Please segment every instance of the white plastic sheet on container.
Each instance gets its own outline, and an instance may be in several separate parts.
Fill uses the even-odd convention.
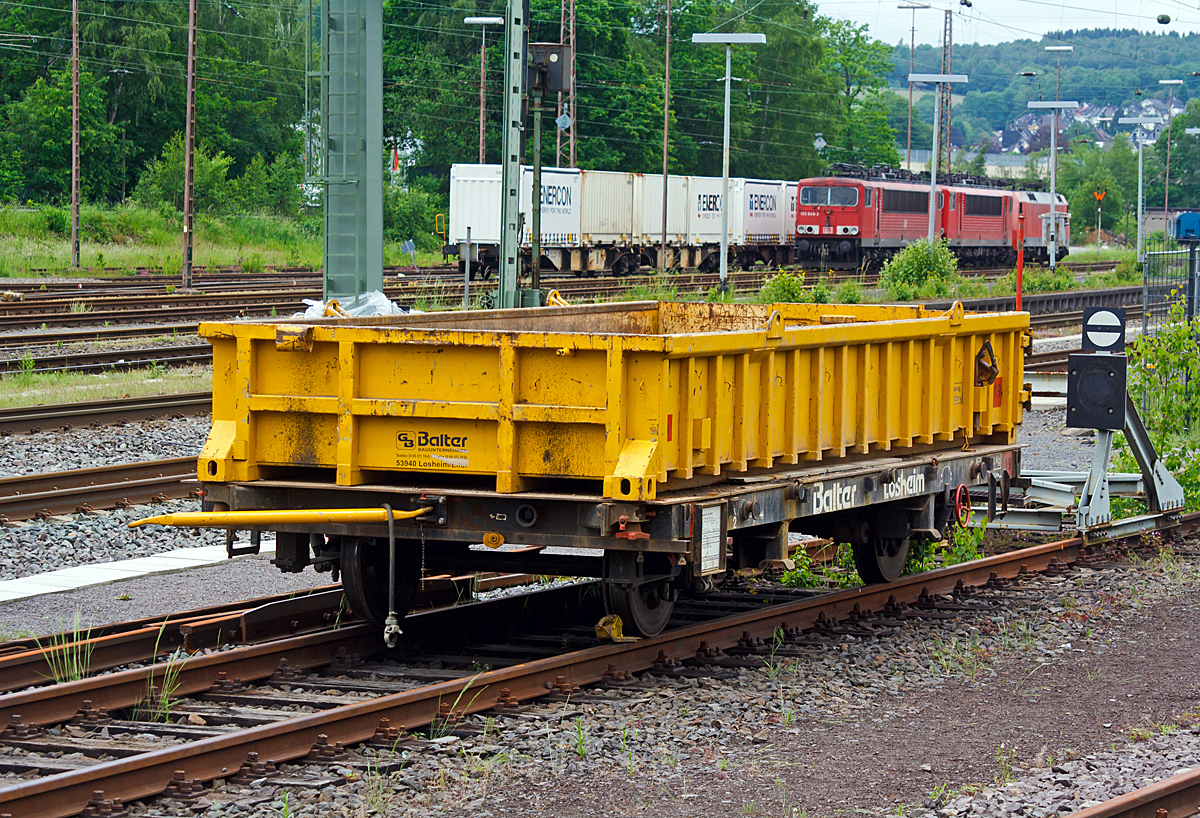
[[[348,301],[338,300],[338,308],[351,317],[384,316],[419,313],[423,312],[414,308],[403,307],[392,302],[379,290],[361,294],[355,299]],[[316,300],[304,299],[303,303],[309,306],[302,312],[294,313],[293,318],[320,319],[324,317],[344,317],[340,315],[326,316],[326,302]]]

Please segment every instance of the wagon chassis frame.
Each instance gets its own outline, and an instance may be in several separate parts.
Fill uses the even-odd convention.
[[[907,541],[910,539],[938,539],[951,523],[953,498],[961,485],[970,488],[1007,486],[1019,476],[1020,445],[996,444],[832,465],[729,477],[726,483],[662,493],[655,501],[620,502],[597,495],[535,493],[505,494],[477,489],[436,489],[418,485],[362,485],[344,488],[321,483],[263,480],[241,483],[204,484],[204,510],[262,511],[376,507],[386,503],[396,510],[430,509],[422,516],[396,522],[396,539],[421,545],[421,566],[428,570],[503,570],[537,574],[602,577],[608,582],[633,587],[641,582],[672,580],[682,576],[695,588],[727,570],[785,564],[788,558],[787,530],[870,543],[872,536]],[[296,572],[313,565],[319,571],[337,567],[339,543],[362,537],[387,544],[387,526],[375,524],[274,524],[248,527],[250,531],[276,531],[277,541],[274,563],[282,571]],[[575,554],[542,553],[549,546],[591,549],[610,555],[635,553],[638,568],[629,568],[628,559],[612,564],[600,558]],[[659,554],[645,575],[630,578],[629,570],[640,570],[646,555]],[[996,506],[1006,502],[1006,492],[991,493]],[[479,542],[494,547],[469,549]],[[518,550],[499,550],[505,543]]]

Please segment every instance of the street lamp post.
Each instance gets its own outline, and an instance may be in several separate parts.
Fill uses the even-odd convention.
[[[1164,194],[1164,236],[1167,232],[1167,226],[1170,222],[1169,211],[1169,189],[1171,144],[1172,138],[1171,129],[1174,86],[1183,84],[1183,80],[1175,79],[1173,80],[1160,80],[1158,84],[1170,86],[1169,99],[1167,109],[1167,137],[1166,160]]]
[[[1050,109],[1054,112],[1052,132],[1052,139],[1051,152],[1052,156],[1051,169],[1051,204],[1049,238],[1048,245],[1050,270],[1056,269],[1056,257],[1058,234],[1056,183],[1057,145],[1058,114],[1059,110],[1076,110],[1079,106],[1078,101],[1055,101],[1028,101],[1028,107],[1032,109]]]
[[[933,151],[929,197],[928,240],[931,245],[935,242],[936,191],[938,168],[938,140],[940,128],[941,106],[941,85],[946,84],[966,84],[969,76],[961,74],[910,74],[908,78],[911,84],[917,82],[932,83],[937,86],[935,98],[935,117],[933,133]]]
[[[1056,87],[1055,100],[1061,100],[1061,58],[1063,53],[1073,52],[1073,46],[1046,46],[1045,51],[1057,54],[1058,57],[1056,71]],[[1052,167],[1052,178],[1054,177],[1057,165],[1057,153],[1052,156],[1053,169]],[[1056,109],[1054,113],[1054,121],[1055,133],[1057,133],[1058,121],[1058,113]],[[1054,265],[1052,260],[1051,264],[1052,270]]]
[[[501,17],[466,17],[463,22],[468,25],[476,25],[481,27],[481,61],[479,99],[480,108],[479,119],[479,163],[483,164],[485,160],[486,108],[485,95],[486,67],[486,26],[491,25],[504,26],[505,20]]]
[[[721,203],[720,279],[719,290],[722,294],[728,292],[728,234],[729,202],[730,120],[731,49],[733,44],[763,44],[767,41],[764,33],[694,33],[691,41],[696,44],[722,44],[726,45],[723,144],[723,177]]]
[[[1138,192],[1137,215],[1137,262],[1143,265],[1143,305],[1142,328],[1143,335],[1147,335],[1148,325],[1148,311],[1147,306],[1149,302],[1148,282],[1145,276],[1143,249],[1143,141],[1139,137],[1138,141]],[[1161,124],[1161,118],[1155,117],[1122,117],[1117,120],[1119,124],[1145,125],[1150,124]],[[1135,138],[1137,133],[1135,128]]]
[[[1144,141],[1138,138],[1138,193],[1137,216],[1137,244],[1136,253],[1138,262],[1143,263],[1143,209],[1144,205],[1143,186],[1143,155]],[[1118,124],[1147,125],[1157,125],[1163,123],[1160,117],[1122,117],[1118,119]],[[1136,128],[1134,134],[1136,138]]]
[[[913,65],[915,45],[915,11],[919,9],[930,9],[930,5],[926,3],[914,2],[906,2],[896,5],[900,9],[912,9],[912,26],[910,34],[910,76],[913,71]],[[909,85],[908,114],[908,126],[906,160],[906,169],[911,171],[912,110],[913,96],[913,84],[910,80]]]

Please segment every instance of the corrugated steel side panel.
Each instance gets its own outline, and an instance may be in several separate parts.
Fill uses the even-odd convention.
[[[214,345],[214,427],[199,460],[200,477],[210,481],[242,481],[304,469],[325,469],[338,486],[387,481],[387,471],[494,476],[498,492],[522,491],[530,477],[602,481],[607,497],[648,500],[697,474],[723,475],[851,456],[925,451],[977,442],[1011,442],[1022,416],[1023,351],[1027,341],[1027,313],[962,314],[961,304],[947,313],[874,305],[735,305],[644,302],[624,305],[437,314],[321,323],[204,324],[200,333]],[[978,384],[977,357],[987,342],[995,352],[1001,374],[993,384]]]
[[[662,240],[663,182],[661,175],[645,174],[639,175],[641,208],[640,231],[640,241],[647,245],[658,245]],[[669,175],[667,185],[667,244],[678,245],[686,243],[688,231],[689,176]]]
[[[584,243],[590,245],[626,244],[632,241],[637,229],[634,219],[634,173],[586,170],[582,172],[582,200],[583,204],[581,228]]]

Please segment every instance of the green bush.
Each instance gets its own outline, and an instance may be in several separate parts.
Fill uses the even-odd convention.
[[[40,212],[43,222],[44,231],[61,236],[69,235],[71,228],[71,223],[66,211],[57,207],[48,206],[41,208]]]
[[[1021,282],[1023,294],[1030,294],[1050,292],[1060,292],[1078,289],[1082,286],[1075,280],[1073,271],[1060,265],[1054,269],[1025,268]],[[996,281],[995,292],[1008,294],[1015,293],[1016,280],[1015,269]]]
[[[1200,320],[1187,321],[1183,300],[1177,300],[1156,334],[1137,338],[1128,349],[1128,389],[1130,397],[1138,408],[1152,442],[1167,469],[1176,476],[1184,490],[1186,508],[1190,511],[1200,510],[1200,424]],[[1137,466],[1123,439],[1118,437],[1114,468],[1123,471],[1137,471]],[[1113,499],[1114,511],[1125,514],[1145,511],[1141,502]]]
[[[809,303],[813,301],[813,295],[805,288],[803,274],[796,276],[790,272],[784,271],[766,280],[759,292],[757,299],[760,303],[766,304],[779,303]]]
[[[923,240],[909,245],[886,262],[880,274],[880,285],[892,300],[907,301],[919,296],[926,297],[933,295],[940,297],[948,293],[950,285],[958,276],[957,260],[950,251],[944,240],[931,243]]]
[[[385,240],[398,243],[412,239],[419,249],[429,251],[440,250],[440,237],[434,232],[436,215],[445,210],[440,198],[424,190],[386,186],[384,193],[384,207],[383,218]]]
[[[847,280],[838,285],[835,295],[835,302],[843,304],[858,304],[862,302],[864,294],[861,284],[855,280]]]

